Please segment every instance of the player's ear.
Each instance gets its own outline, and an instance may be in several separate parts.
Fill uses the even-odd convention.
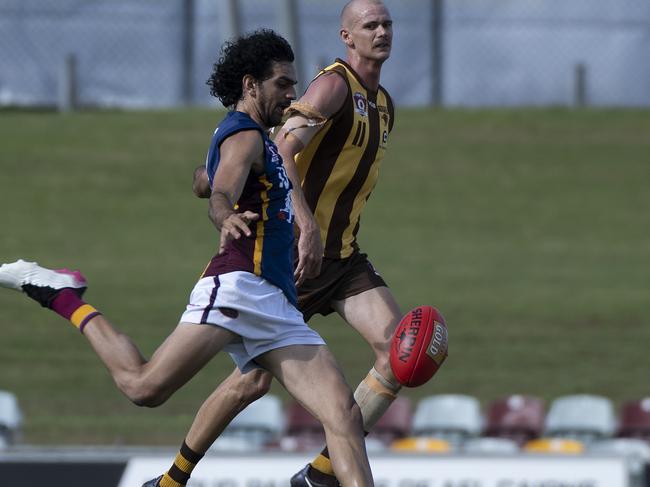
[[[257,83],[254,77],[250,74],[246,74],[242,80],[242,92],[243,96],[247,95],[252,97],[256,97],[256,91]]]
[[[344,44],[349,48],[354,47],[354,44],[349,31],[345,28],[341,28],[340,33],[340,37]]]

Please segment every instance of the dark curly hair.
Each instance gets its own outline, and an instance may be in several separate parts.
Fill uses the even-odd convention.
[[[272,62],[294,62],[293,50],[287,41],[270,29],[260,29],[223,45],[218,62],[214,64],[212,74],[206,83],[210,88],[210,93],[219,99],[226,108],[234,107],[242,97],[242,78],[248,74],[257,80],[263,81],[272,75]]]

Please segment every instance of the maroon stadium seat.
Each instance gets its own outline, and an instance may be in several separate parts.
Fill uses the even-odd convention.
[[[283,449],[288,450],[301,451],[322,448],[325,444],[325,438],[324,431],[320,422],[318,421],[296,401],[292,400],[286,405],[286,415],[287,423],[286,434],[282,439],[280,444]]]
[[[290,401],[287,405],[286,410],[287,426],[285,435],[281,442],[281,448],[288,450],[304,451],[325,446],[325,436],[321,424],[296,401]],[[397,397],[393,403],[375,426],[370,436],[388,447],[394,440],[406,437],[410,434],[412,417],[412,405],[410,399],[403,397]]]
[[[626,402],[622,407],[620,415],[619,428],[617,434],[620,437],[641,439],[646,441],[650,441],[650,397],[637,400]]]
[[[411,401],[408,397],[398,396],[383,416],[379,420],[372,430],[369,436],[377,439],[386,445],[389,445],[398,439],[406,437],[410,434],[413,414]]]
[[[512,439],[521,446],[532,439],[539,438],[544,428],[545,408],[542,400],[535,397],[519,395],[513,395],[495,401],[490,404],[486,412],[486,421],[485,436],[505,438]]]

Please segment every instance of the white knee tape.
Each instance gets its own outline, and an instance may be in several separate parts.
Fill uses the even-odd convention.
[[[372,368],[364,380],[359,385],[354,393],[354,397],[361,410],[363,421],[365,431],[369,431],[377,422],[395,399],[400,387],[393,384],[388,381],[373,368]]]

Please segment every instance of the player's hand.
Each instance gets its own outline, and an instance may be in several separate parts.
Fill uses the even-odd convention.
[[[301,231],[298,240],[298,263],[294,272],[294,276],[297,287],[306,279],[314,278],[319,275],[321,268],[323,252],[323,247],[319,229],[316,225],[313,229],[306,231]]]
[[[220,239],[219,254],[223,253],[228,242],[241,238],[243,236],[250,237],[252,233],[249,225],[259,219],[260,215],[250,211],[246,211],[242,213],[233,213],[224,220],[221,227]]]

